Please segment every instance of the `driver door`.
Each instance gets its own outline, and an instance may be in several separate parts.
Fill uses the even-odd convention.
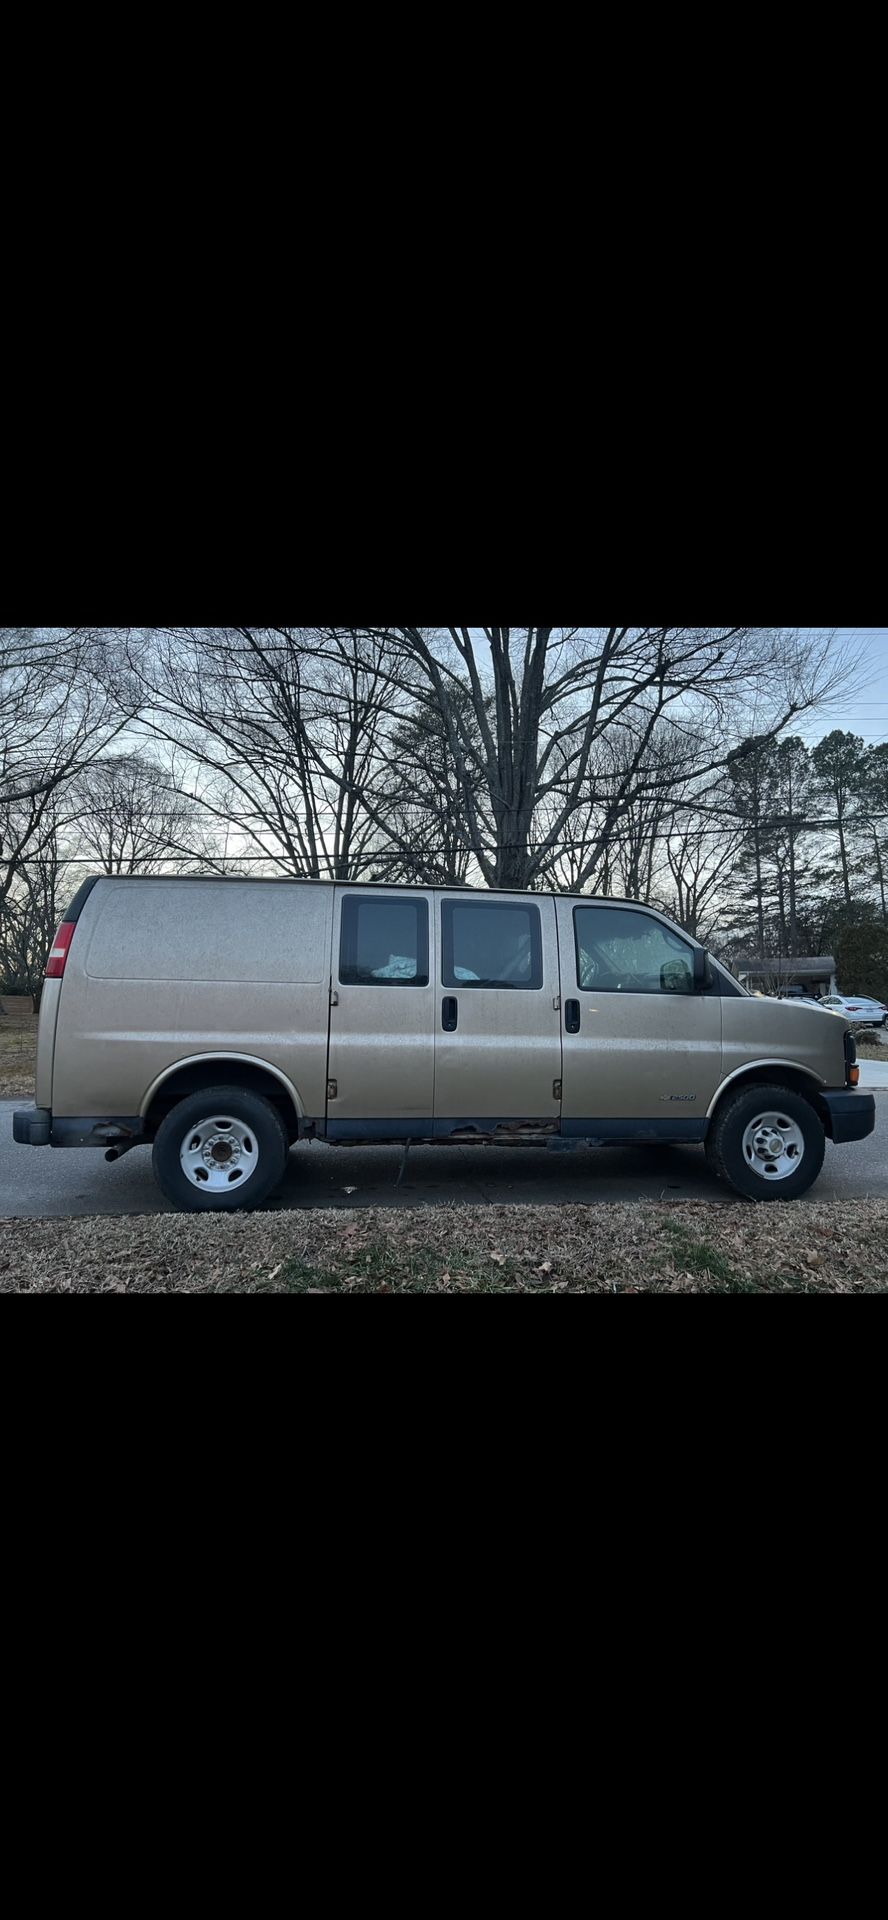
[[[563,1066],[562,1133],[580,1135],[606,1131],[617,1135],[695,1140],[704,1137],[706,1110],[721,1080],[721,1000],[717,992],[693,990],[693,945],[659,917],[640,907],[560,899],[556,902],[562,985]]]

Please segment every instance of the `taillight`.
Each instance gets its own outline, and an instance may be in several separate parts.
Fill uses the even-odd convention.
[[[50,979],[61,978],[64,972],[70,946],[75,930],[75,922],[64,922],[58,929],[49,955],[45,978]]]

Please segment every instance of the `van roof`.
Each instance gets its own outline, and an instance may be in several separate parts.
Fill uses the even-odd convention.
[[[526,893],[528,898],[565,898],[605,904],[636,906],[662,916],[662,910],[624,896],[560,893],[554,889],[546,889],[536,893],[517,888],[495,888],[457,883],[394,882],[313,878],[296,875],[255,876],[234,873],[229,875],[202,874],[198,875],[165,874],[151,875],[136,874],[124,875],[93,874],[82,882],[63,917],[65,922],[76,922],[94,887],[101,881],[113,885],[172,883],[186,885],[202,884],[206,882],[258,886],[293,885],[328,887],[336,885],[362,889],[375,888],[387,893],[398,891],[460,891],[478,895]]]

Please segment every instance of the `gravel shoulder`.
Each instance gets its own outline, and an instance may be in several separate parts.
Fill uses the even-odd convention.
[[[0,1220],[0,1293],[888,1293],[888,1199],[864,1202],[832,1201],[800,1208],[791,1204],[623,1203],[602,1206],[388,1208],[222,1216],[157,1215],[56,1220]]]

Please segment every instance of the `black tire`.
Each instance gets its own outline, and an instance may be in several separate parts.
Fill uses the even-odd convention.
[[[758,1201],[792,1200],[808,1190],[821,1172],[825,1151],[825,1130],[817,1113],[805,1098],[778,1083],[748,1085],[725,1097],[715,1114],[706,1142],[706,1156],[712,1170],[740,1194]],[[744,1147],[744,1139],[756,1120],[774,1114],[786,1122],[785,1133],[791,1144],[800,1134],[803,1146],[792,1150],[797,1162],[794,1172],[782,1172],[783,1158],[790,1159],[790,1152],[773,1157],[774,1174],[757,1170],[768,1163],[765,1156]],[[767,1129],[758,1129],[753,1139],[759,1138]],[[781,1129],[773,1128],[775,1136]]]
[[[233,1210],[260,1207],[281,1181],[288,1161],[289,1143],[282,1119],[270,1101],[241,1087],[211,1086],[182,1100],[167,1115],[158,1130],[153,1147],[153,1171],[163,1194],[176,1209],[188,1211]],[[184,1170],[180,1157],[190,1134],[192,1144],[204,1139],[208,1156],[205,1186],[196,1184]],[[226,1143],[226,1133],[231,1143],[229,1166],[220,1151]],[[203,1153],[195,1147],[195,1176]],[[219,1144],[215,1149],[208,1129],[214,1127]],[[213,1154],[219,1154],[223,1164],[215,1166]],[[224,1177],[227,1185],[210,1185]]]

